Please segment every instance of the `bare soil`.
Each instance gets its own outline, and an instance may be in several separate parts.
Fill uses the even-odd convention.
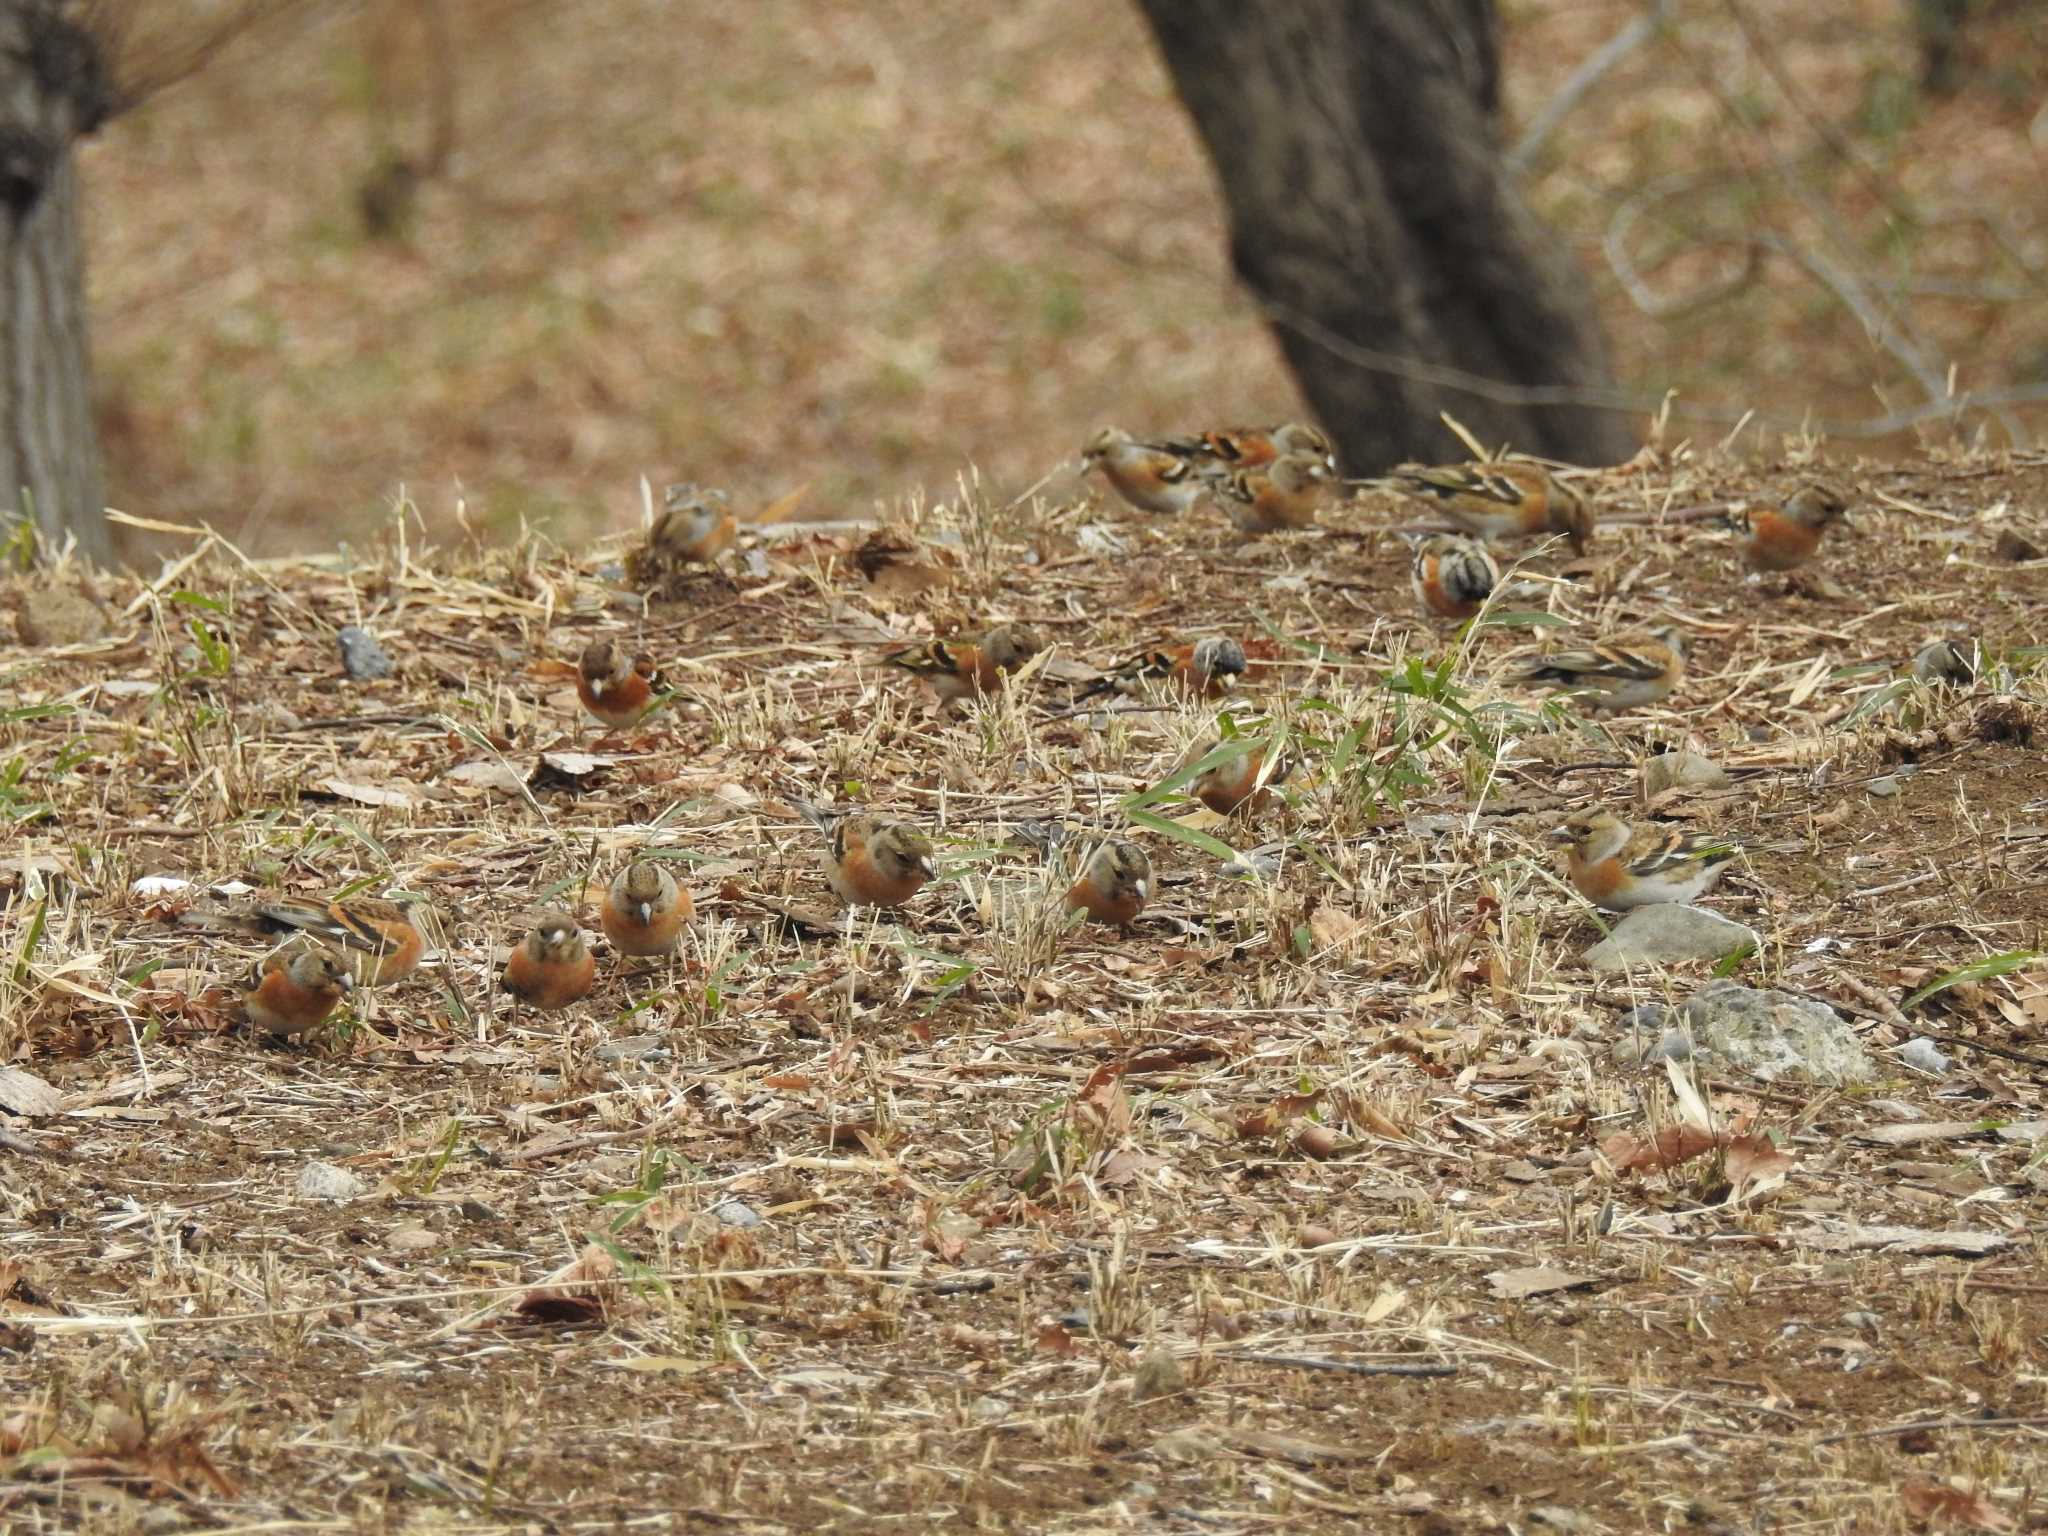
[[[2041,676],[2048,565],[1996,559],[2001,532],[2048,543],[2048,466],[2034,456],[1749,468],[1677,451],[1591,479],[1608,523],[1584,559],[1529,549],[1507,606],[1557,617],[1455,631],[1416,618],[1397,537],[1413,511],[1372,495],[1324,514],[1328,532],[1235,545],[1214,515],[1145,520],[1098,501],[919,503],[885,528],[752,533],[731,573],[702,573],[648,611],[616,585],[617,548],[421,548],[402,519],[348,558],[256,563],[205,537],[157,581],[98,579],[108,637],[56,650],[0,649],[0,807],[18,826],[0,866],[0,1042],[32,1083],[0,1080],[0,1509],[12,1529],[876,1530],[918,1521],[1002,1530],[1875,1530],[2048,1527],[2043,1168],[2048,981],[2039,965],[1959,983],[1901,1012],[1914,989],[1989,956],[2048,948],[2048,702]],[[1862,1033],[1882,1080],[1852,1089],[1700,1071],[1716,1123],[1769,1135],[1791,1162],[1777,1188],[1737,1189],[1724,1156],[1619,1173],[1601,1144],[1672,1123],[1667,1074],[1628,1059],[1625,1009],[1691,992],[1710,968],[1602,979],[1577,960],[1600,926],[1558,881],[1544,833],[1581,805],[1631,806],[1644,753],[1689,741],[1732,779],[1655,809],[1749,845],[1711,904],[1764,936],[1732,974],[1830,1003]],[[1164,887],[1135,932],[1060,931],[1012,824],[1027,814],[1107,826],[1214,734],[1215,709],[1072,706],[1074,685],[1146,643],[1236,633],[1260,663],[1227,711],[1243,730],[1288,729],[1306,763],[1284,803],[1239,826],[1168,797],[1169,830],[1141,829]],[[311,1043],[259,1042],[236,1022],[229,982],[259,951],[177,926],[200,887],[230,880],[305,893],[369,887],[422,897],[435,927],[431,962]],[[536,903],[591,909],[597,881],[643,847],[680,861],[701,913],[673,967],[604,966],[593,997],[560,1016],[511,1018],[490,977]],[[1669,705],[1607,721],[1541,701],[1511,679],[1535,647],[1655,620],[1689,631],[1694,670]],[[908,814],[933,827],[947,872],[903,913],[839,919],[792,795]],[[1706,505],[1776,495],[1817,468],[1855,488],[1856,518],[1794,586],[1745,580]],[[876,661],[889,643],[1020,617],[1060,642],[1015,691],[949,716]],[[576,707],[566,662],[600,631],[637,640],[678,690],[646,727],[601,741]],[[1931,694],[1892,679],[1933,634],[1975,635],[1995,663],[1972,689]],[[358,622],[398,659],[391,681],[343,681],[333,631]],[[1447,656],[1470,732],[1386,680]],[[1230,880],[1196,835],[1273,855],[1266,879]],[[1947,1075],[1913,1073],[1892,1052],[1921,1031],[1943,1036]],[[301,1189],[316,1162],[360,1181],[339,1203]]]

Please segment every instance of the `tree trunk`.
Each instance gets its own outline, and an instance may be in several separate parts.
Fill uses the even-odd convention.
[[[1288,363],[1351,473],[1456,451],[1438,417],[1447,410],[1485,442],[1580,462],[1612,462],[1634,447],[1622,418],[1557,396],[1609,383],[1604,353],[1581,274],[1516,197],[1497,142],[1498,58],[1492,0],[1282,0],[1259,6],[1235,0],[1140,0],[1181,96],[1208,148],[1229,210],[1234,266],[1272,320]]]
[[[110,106],[98,47],[49,0],[0,0],[0,508],[32,513],[45,549],[60,549],[67,534],[75,537],[80,554],[97,563],[106,564],[112,553],[104,507],[99,449],[91,405],[73,144],[101,122]]]

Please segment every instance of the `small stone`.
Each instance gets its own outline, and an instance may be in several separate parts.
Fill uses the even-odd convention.
[[[1617,1025],[1619,1029],[1637,1032],[1661,1031],[1667,1028],[1675,1012],[1669,1005],[1659,1003],[1645,1003],[1630,1009],[1618,1019]]]
[[[1898,778],[1892,775],[1886,775],[1871,779],[1866,785],[1866,792],[1874,798],[1885,799],[1896,797],[1901,791],[1902,786]]]
[[[35,649],[83,644],[105,637],[108,627],[104,615],[96,604],[80,592],[66,586],[22,592],[17,619],[17,635],[23,647]]]
[[[1705,909],[1674,903],[1661,903],[1635,908],[1613,927],[1608,937],[1585,952],[1584,962],[1595,971],[1614,972],[1637,966],[1720,959],[1745,948],[1755,949],[1761,941],[1753,929]]]
[[[1998,560],[2015,563],[2044,559],[2044,552],[2039,545],[2012,529],[2001,530],[1993,546],[1993,555]]]
[[[1898,1060],[1914,1070],[1936,1076],[1946,1075],[1951,1066],[1951,1059],[1941,1052],[1932,1041],[1924,1037],[1916,1037],[1898,1050]]]
[[[1651,799],[1672,788],[1703,789],[1724,786],[1729,780],[1724,770],[1703,755],[1688,749],[1651,756],[1643,765],[1642,776],[1645,795]]]
[[[1185,1377],[1178,1358],[1165,1348],[1155,1348],[1145,1355],[1136,1369],[1133,1380],[1135,1399],[1139,1401],[1176,1394],[1185,1389]]]
[[[493,1222],[500,1219],[499,1214],[493,1208],[482,1202],[474,1199],[464,1199],[458,1207],[459,1213],[467,1220],[475,1222]]]
[[[345,672],[351,679],[360,682],[391,677],[396,667],[390,655],[368,631],[359,626],[349,624],[337,632],[337,639]]]
[[[610,1040],[598,1046],[594,1054],[599,1061],[612,1064],[635,1061],[664,1062],[670,1059],[672,1053],[664,1037],[653,1035],[633,1035]]]
[[[995,1423],[1007,1418],[1012,1411],[1012,1405],[1007,1399],[992,1395],[983,1395],[975,1399],[969,1406],[970,1415],[979,1423]]]
[[[765,1218],[745,1202],[735,1198],[727,1198],[711,1206],[711,1213],[724,1225],[740,1228],[752,1228],[763,1225]]]
[[[1752,988],[1723,978],[1710,982],[1685,1003],[1682,1011],[1698,1050],[1769,1082],[1791,1077],[1839,1085],[1874,1081],[1879,1076],[1875,1062],[1850,1025],[1824,1002],[1784,991]]]
[[[397,1252],[422,1252],[431,1250],[440,1246],[442,1240],[430,1229],[420,1224],[409,1224],[393,1229],[386,1237],[387,1246]]]
[[[358,1198],[365,1190],[364,1182],[354,1173],[330,1163],[316,1161],[307,1164],[302,1170],[297,1181],[297,1193],[304,1199],[344,1202]]]

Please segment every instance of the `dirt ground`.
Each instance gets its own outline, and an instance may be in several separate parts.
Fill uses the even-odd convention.
[[[2042,1272],[2048,978],[2037,965],[1911,994],[1987,957],[2048,949],[2048,766],[2043,757],[2048,457],[1750,466],[1677,451],[1589,479],[1606,523],[1585,557],[1530,547],[1494,623],[1463,632],[1416,616],[1397,538],[1416,512],[1373,494],[1325,513],[1326,532],[1234,544],[1214,514],[1147,520],[1096,499],[913,504],[889,525],[752,533],[730,572],[696,574],[647,611],[617,584],[618,548],[423,547],[403,520],[348,557],[257,563],[203,536],[151,581],[100,581],[104,639],[0,653],[0,811],[17,825],[0,860],[0,1103],[0,1524],[17,1530],[994,1530],[1807,1531],[2048,1528],[2048,1282]],[[1748,845],[1710,904],[1763,937],[1720,969],[1831,1004],[1864,1036],[1882,1080],[1848,1090],[1702,1069],[1715,1129],[1765,1137],[1767,1178],[1712,1150],[1673,1167],[1617,1171],[1614,1137],[1673,1125],[1668,1073],[1625,1060],[1625,1009],[1690,993],[1713,967],[1598,977],[1578,960],[1600,928],[1559,879],[1544,833],[1583,805],[1630,806],[1646,751],[1691,742],[1732,777],[1655,809]],[[1134,932],[1062,930],[1019,816],[1109,826],[1214,736],[1217,709],[1129,699],[1077,708],[1075,685],[1146,644],[1233,633],[1257,663],[1227,712],[1243,731],[1288,731],[1304,764],[1282,804],[1227,822],[1170,793],[1141,832],[1163,887]],[[310,1043],[252,1039],[224,986],[261,950],[175,921],[211,885],[371,891],[421,897],[435,953]],[[634,970],[604,954],[598,991],[564,1014],[511,1016],[490,978],[536,903],[592,910],[598,881],[639,848],[676,861],[700,909],[679,960]],[[1669,704],[1599,720],[1511,680],[1535,648],[1659,619],[1690,635],[1692,672]],[[934,830],[943,876],[900,913],[840,919],[795,795],[912,816]],[[1029,619],[1059,644],[1014,690],[949,716],[877,660],[887,646],[994,620]],[[1781,495],[1816,469],[1852,488],[1856,520],[1795,583],[1745,581],[1708,506]],[[652,653],[676,694],[646,725],[605,740],[578,711],[568,662],[599,632]],[[1991,661],[1973,688],[1933,693],[1894,680],[1901,660],[1932,635],[1975,636]],[[368,627],[399,664],[389,681],[344,681],[334,631]],[[1925,1031],[1953,1063],[1942,1077],[1909,1070],[1895,1049]],[[1228,878],[1208,839],[1264,854],[1261,877]],[[1409,669],[1451,659],[1443,688]]]

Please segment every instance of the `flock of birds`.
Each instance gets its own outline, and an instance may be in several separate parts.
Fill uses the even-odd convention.
[[[1378,480],[1341,482],[1329,440],[1311,425],[1286,425],[1146,441],[1109,427],[1088,442],[1081,462],[1138,511],[1178,515],[1212,503],[1246,536],[1309,529],[1329,492],[1345,483],[1395,491],[1440,515],[1456,530],[1423,535],[1413,548],[1412,589],[1425,613],[1466,621],[1482,611],[1503,578],[1490,544],[1510,538],[1561,536],[1580,552],[1596,530],[1587,498],[1541,465],[1516,459],[1397,469]],[[240,993],[249,1020],[274,1035],[304,1034],[325,1022],[354,987],[388,984],[412,973],[426,946],[406,907],[385,899],[353,895],[324,901],[285,897],[236,913],[194,909],[187,923],[293,936],[260,964]],[[1605,910],[1696,900],[1714,885],[1738,849],[1725,839],[1655,825],[1635,826],[1605,809],[1576,813],[1555,831],[1573,886]],[[829,887],[849,907],[899,908],[939,874],[932,841],[914,822],[861,812],[839,813],[794,802],[824,836],[823,869]],[[1523,679],[1570,691],[1608,713],[1664,700],[1685,675],[1682,634],[1663,628],[1545,655]],[[1127,929],[1145,907],[1155,883],[1146,850],[1129,838],[1026,822],[1019,834],[1067,871],[1066,904],[1088,920]],[[943,703],[994,693],[1045,647],[1030,626],[1013,622],[970,636],[938,639],[886,654],[885,664],[925,681]],[[658,860],[639,857],[611,877],[599,906],[599,925],[617,956],[673,956],[695,911],[691,895]],[[544,910],[504,964],[500,984],[519,1003],[538,1009],[564,1009],[591,991],[598,969],[588,940],[571,912]],[[1140,653],[1079,694],[1166,692],[1201,701],[1222,698],[1248,666],[1239,642],[1220,635]],[[735,543],[739,524],[722,493],[678,484],[627,565],[628,578],[642,582],[662,568],[710,563]],[[1788,573],[1812,559],[1847,507],[1834,488],[1813,482],[1779,506],[1736,513],[1743,560],[1758,573]],[[579,657],[577,693],[588,714],[612,731],[637,726],[666,696],[653,659],[599,637]],[[1290,765],[1265,742],[1216,742],[1189,788],[1202,804],[1222,817],[1247,813],[1276,796]],[[1913,673],[1926,683],[1964,682],[1974,676],[1974,655],[1955,641],[1936,641],[1914,658]]]

